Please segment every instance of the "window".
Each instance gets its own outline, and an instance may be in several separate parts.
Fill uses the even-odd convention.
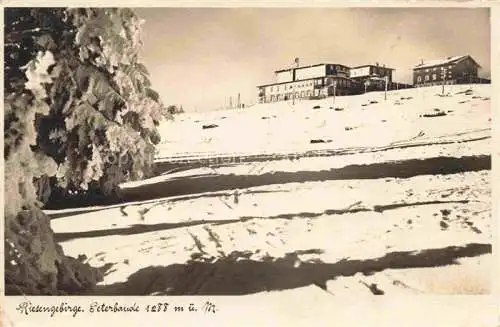
[[[425,72],[429,72],[429,69],[426,69]]]
[[[437,74],[433,74],[432,76],[432,80],[435,81],[437,78]]]
[[[429,75],[425,75],[425,81],[429,81],[430,77],[429,79]]]

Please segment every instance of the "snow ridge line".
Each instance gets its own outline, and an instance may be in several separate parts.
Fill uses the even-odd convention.
[[[467,204],[471,202],[478,202],[480,201],[464,200],[453,200],[443,201],[435,200],[433,201],[423,201],[408,203],[398,203],[383,205],[375,205],[371,207],[365,206],[357,206],[362,203],[359,201],[343,209],[328,209],[318,213],[305,212],[299,213],[281,214],[274,216],[265,217],[251,216],[243,216],[240,218],[240,222],[244,222],[255,219],[293,219],[298,217],[303,218],[316,218],[325,215],[341,215],[362,212],[371,212],[382,213],[386,211],[398,209],[406,207],[411,207],[424,205],[443,204],[453,204],[451,203]],[[227,224],[223,222],[214,224],[215,225]]]
[[[442,145],[480,141],[490,139],[491,135],[480,136],[462,139],[448,140],[438,140],[431,142],[423,140],[414,142],[402,141],[398,141],[385,146],[373,147],[358,147],[331,149],[311,150],[303,152],[273,153],[249,154],[234,153],[230,154],[201,154],[192,156],[164,157],[156,159],[153,165],[158,168],[163,165],[172,164],[184,164],[207,163],[214,162],[218,166],[237,163],[267,160],[297,159],[307,157],[316,157],[340,155],[348,155],[377,152],[415,147],[421,147],[438,145]],[[235,162],[232,160],[239,159]]]

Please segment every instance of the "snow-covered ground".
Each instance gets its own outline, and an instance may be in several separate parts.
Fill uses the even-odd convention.
[[[299,101],[294,105],[289,102],[280,102],[258,105],[242,110],[232,110],[178,115],[174,121],[164,122],[161,127],[163,141],[158,148],[158,158],[165,158],[198,154],[202,156],[215,153],[241,154],[294,152],[335,148],[387,146],[393,142],[404,141],[419,138],[425,139],[471,131],[482,130],[489,127],[488,120],[490,116],[490,85],[473,85],[473,94],[460,93],[470,88],[467,84],[446,87],[446,93],[451,96],[440,97],[442,87],[431,87],[390,91],[384,101],[384,92],[372,92],[356,96],[337,96],[334,105],[331,97],[323,100],[309,100]],[[447,117],[425,118],[420,115],[444,112]],[[323,139],[325,143],[310,144],[312,139]],[[215,128],[203,129],[203,125],[219,125]]]
[[[464,92],[469,86],[447,86],[448,96],[439,96],[440,86],[389,92],[387,102],[382,93],[340,97],[321,100],[257,105],[243,110],[221,111],[204,114],[184,114],[161,126],[163,141],[158,150],[158,162],[172,162],[182,157],[194,162],[197,158],[226,155],[236,160],[161,175],[151,179],[122,185],[124,198],[132,202],[112,206],[51,211],[53,228],[66,253],[75,257],[84,253],[90,265],[110,267],[96,293],[132,295],[155,294],[250,294],[316,287],[333,295],[378,294],[460,293],[473,294],[490,292],[491,251],[490,110],[490,85],[472,85],[472,92]],[[241,162],[236,157],[263,154],[300,154],[289,159]],[[207,130],[201,127],[211,123],[219,126]],[[321,139],[325,143],[310,143],[312,139]]]

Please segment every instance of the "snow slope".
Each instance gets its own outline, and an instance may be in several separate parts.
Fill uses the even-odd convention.
[[[83,253],[90,265],[111,267],[95,294],[145,295],[150,294],[218,294],[231,295],[296,290],[312,286],[333,295],[446,293],[476,294],[490,292],[491,251],[490,112],[489,85],[473,85],[473,91],[465,93],[467,86],[449,86],[450,96],[437,96],[441,89],[435,87],[389,92],[387,101],[378,93],[336,98],[335,109],[329,109],[332,99],[298,102],[294,108],[285,103],[257,105],[244,111],[213,112],[204,115],[184,114],[162,126],[163,142],[158,154],[158,163],[179,162],[179,157],[192,163],[204,157],[223,156],[235,158],[267,153],[263,160],[216,162],[207,167],[197,167],[158,176],[151,179],[122,185],[124,197],[128,202],[114,206],[50,211],[52,226],[66,253],[75,257]],[[276,153],[295,154],[288,159],[271,160]],[[324,139],[325,143],[310,144],[310,139]],[[218,124],[217,128],[201,129],[207,124]],[[443,111],[441,116],[423,117]]]
[[[387,100],[384,100],[384,92],[372,92],[361,95],[336,97],[335,106],[331,99],[298,101],[294,106],[289,102],[280,102],[269,104],[259,104],[245,110],[234,110],[178,115],[174,121],[166,121],[161,126],[163,141],[158,148],[158,159],[187,155],[238,154],[261,153],[282,153],[333,148],[385,146],[393,142],[408,140],[417,137],[432,138],[488,128],[490,115],[490,85],[474,85],[472,94],[464,93],[469,87],[465,85],[447,86],[446,91],[450,96],[440,97],[441,87],[428,87],[388,92]],[[439,112],[435,110],[446,112],[445,125],[443,117],[429,118],[422,118],[421,115]],[[331,143],[310,144],[311,139],[331,140]],[[217,128],[205,129],[201,127],[215,123]]]

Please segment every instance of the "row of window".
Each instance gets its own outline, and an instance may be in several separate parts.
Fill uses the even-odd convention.
[[[286,90],[289,89],[293,89],[293,84],[286,84],[288,85],[283,85],[271,86],[270,89],[271,92],[276,91]],[[310,82],[302,82],[304,83],[295,84],[295,87],[298,88],[312,87],[314,83]]]
[[[432,76],[432,81],[436,81],[438,75],[435,73],[431,75],[433,76],[427,75],[424,76],[424,81],[429,82]],[[422,82],[422,76],[417,76],[417,82]],[[450,79],[452,78],[452,74],[450,73],[449,72],[447,78]]]
[[[337,79],[337,86],[351,87],[351,82],[350,80],[342,79]],[[328,79],[328,84],[333,84],[333,79]]]
[[[431,70],[434,71],[445,69],[446,67],[442,66],[440,67],[433,67],[432,69],[430,68],[425,69],[425,72],[430,72]],[[452,69],[452,65],[449,65],[447,68],[448,69]]]
[[[290,93],[276,95],[272,95],[266,98],[267,102],[271,102],[278,101],[289,100],[293,98],[291,97],[300,98],[309,97],[313,95],[313,91],[312,90],[308,90],[308,91],[295,92],[295,94],[290,92]]]
[[[270,86],[269,88],[270,92],[277,91],[275,92],[290,90],[294,88],[293,84],[286,84],[288,85],[284,85]],[[316,85],[322,85],[322,80],[315,80],[314,83],[312,81],[295,84],[295,88],[309,88],[313,86],[313,84]],[[350,80],[344,79],[338,79],[337,82],[337,86],[350,87],[351,87],[352,84]],[[334,80],[335,79],[328,79],[328,84],[332,85]]]
[[[333,70],[334,68],[337,71],[344,71],[344,72],[349,70],[349,68],[342,66],[338,65],[334,66],[335,65],[329,65],[329,69]]]
[[[423,83],[419,85],[416,85],[416,87],[427,86],[433,86],[442,85],[442,82],[430,82],[428,83]],[[456,84],[456,81],[454,80],[448,80],[443,83],[446,85],[451,85]]]
[[[265,97],[261,97],[260,100],[262,102],[273,102],[286,100],[306,98],[313,96],[324,96],[330,94],[323,89],[323,90],[317,89],[319,90],[311,90],[296,92],[295,93],[291,92],[283,94],[272,95]],[[340,91],[337,90],[336,94],[339,95],[344,95],[349,94],[348,92],[344,92]]]

